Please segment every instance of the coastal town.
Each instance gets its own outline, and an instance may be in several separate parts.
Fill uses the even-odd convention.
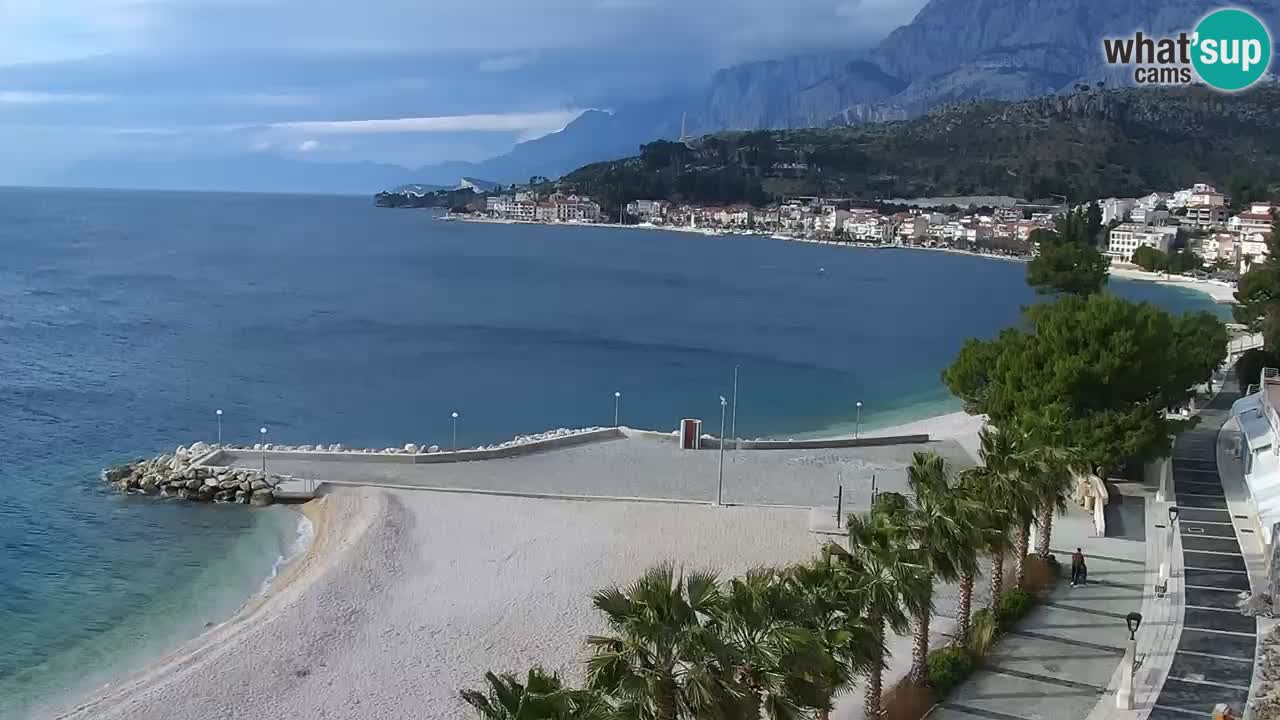
[[[449,214],[449,219],[536,223],[605,224],[717,234],[753,234],[788,239],[884,246],[935,248],[1012,257],[1030,257],[1036,253],[1035,231],[1054,229],[1056,220],[1072,208],[1094,213],[1099,230],[1095,240],[1114,264],[1234,281],[1267,255],[1273,222],[1273,205],[1268,202],[1233,203],[1231,197],[1208,184],[1198,182],[1191,187],[1132,198],[1105,198],[1073,207],[1053,199],[1028,202],[1007,197],[953,198],[902,201],[867,207],[847,198],[796,197],[763,208],[750,205],[701,206],[649,199],[635,199],[622,206],[616,218],[607,217],[596,200],[569,192],[525,190],[489,195],[468,204],[468,212]],[[1189,261],[1168,265],[1168,257],[1182,253]]]

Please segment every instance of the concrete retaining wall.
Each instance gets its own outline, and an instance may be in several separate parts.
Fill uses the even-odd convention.
[[[619,428],[605,428],[593,431],[569,434],[537,441],[495,448],[471,449],[449,452],[408,454],[379,452],[375,453],[345,451],[251,450],[219,450],[201,459],[200,464],[207,466],[218,466],[225,451],[251,457],[266,454],[269,462],[274,459],[320,460],[331,462],[381,462],[395,464],[430,464],[460,462],[504,458],[626,437],[625,433]]]
[[[921,444],[930,442],[930,435],[926,434],[889,436],[858,438],[844,438],[801,440],[743,440],[737,443],[731,439],[727,441],[726,449],[759,450],[768,450],[781,449],[786,450],[861,447],[872,447],[905,444]],[[705,437],[702,440],[702,449],[719,449],[719,438]]]

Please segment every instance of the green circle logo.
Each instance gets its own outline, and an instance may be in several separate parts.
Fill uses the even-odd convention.
[[[1201,20],[1195,30],[1192,62],[1201,79],[1210,86],[1223,91],[1238,91],[1249,87],[1259,80],[1269,67],[1272,53],[1271,40],[1268,30],[1259,19],[1249,12],[1238,9],[1221,9],[1211,13]]]

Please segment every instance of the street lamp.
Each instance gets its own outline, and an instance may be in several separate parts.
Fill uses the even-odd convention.
[[[860,423],[862,403],[863,402],[859,401],[855,403],[856,409],[855,432],[855,439],[859,438],[860,432]]]
[[[222,443],[222,418],[223,412],[221,409],[217,409],[215,413],[217,417],[217,442],[220,447]]]
[[[720,440],[719,445],[719,462],[717,492],[715,505],[718,507],[722,506],[723,474],[723,469],[725,442],[725,422],[727,402],[725,396],[720,396],[720,403],[722,411]]]
[[[451,413],[452,421],[452,450],[456,452],[457,450],[457,424],[459,416],[459,412],[455,411]]]
[[[1129,612],[1126,617],[1126,623],[1130,633],[1130,641],[1136,641],[1136,633],[1139,628],[1142,621],[1142,615],[1137,612]]]
[[[1175,525],[1179,512],[1179,507],[1171,505],[1168,509],[1169,524],[1165,539],[1165,553],[1160,565],[1159,580],[1162,583],[1166,582],[1171,577],[1172,567],[1172,559],[1174,552],[1174,543]]]
[[[736,431],[736,413],[738,401],[738,383],[740,364],[735,364],[734,372],[733,393],[733,404],[731,426],[731,434],[735,441],[735,450],[739,450],[739,444],[738,435]]]
[[[260,432],[262,452],[261,458],[263,479],[266,480],[266,439],[267,429],[264,427],[260,427]]]
[[[1125,619],[1130,635],[1121,664],[1121,674],[1116,695],[1116,705],[1118,709],[1132,710],[1134,706],[1134,681],[1136,653],[1136,633],[1140,626],[1143,616],[1137,612],[1129,612]]]
[[[615,391],[614,395],[615,399],[615,406],[614,427],[619,427],[619,417],[620,399],[621,395],[620,391]]]

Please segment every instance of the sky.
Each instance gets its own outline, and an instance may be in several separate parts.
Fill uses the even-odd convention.
[[[585,108],[604,108],[698,88],[716,68],[817,50],[865,48],[911,18],[925,0],[547,0],[538,2],[395,0],[0,0],[0,184],[39,184],[80,160],[126,156],[166,160],[257,153],[324,161],[374,161],[413,167],[446,160],[480,160],[506,151],[516,142],[558,130]]]

